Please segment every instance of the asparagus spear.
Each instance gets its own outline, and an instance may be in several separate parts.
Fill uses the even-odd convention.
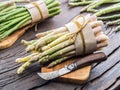
[[[112,19],[116,19],[120,18],[120,14],[116,14],[114,15],[101,17],[96,17],[100,20],[107,20]]]
[[[23,3],[26,3],[31,1],[29,0],[15,0],[15,2],[21,3],[19,2]]]
[[[85,1],[81,2],[75,2],[77,3],[71,2],[68,4],[71,6],[78,6],[87,5],[93,2],[94,1]]]
[[[61,63],[66,60],[74,56],[66,57],[68,56],[64,57],[63,57],[56,60],[51,63],[46,67],[50,68],[56,66],[56,65]]]
[[[68,46],[74,43],[74,40],[70,39],[72,40],[67,40],[49,49],[45,51],[46,50],[42,50],[44,51],[42,55],[44,56],[47,55],[51,54],[55,52]]]
[[[41,64],[44,64],[49,61],[49,62],[54,59],[55,59],[64,54],[73,50],[75,50],[75,45],[71,45],[69,46],[64,48],[58,51],[57,52],[50,55],[48,55],[44,57],[40,58],[38,62]]]
[[[120,3],[113,5],[107,8],[99,10],[99,12],[95,13],[96,16],[100,16],[106,14],[117,11],[120,11]]]
[[[61,37],[57,39],[51,43],[41,49],[43,50],[47,50],[60,43],[71,38],[72,40],[74,35],[72,35],[69,33],[65,35],[64,35]]]
[[[36,42],[38,40],[25,41],[27,40],[22,40],[21,43],[26,46],[30,45]]]
[[[63,56],[56,60],[51,62],[47,67],[50,68],[56,65],[61,63],[66,60],[74,56],[75,56],[75,51],[70,51],[72,52],[69,52]]]
[[[99,6],[105,2],[107,0],[97,0],[97,3],[96,3],[92,5],[87,8],[87,11],[93,12],[97,12],[98,10],[93,9]]]
[[[67,33],[62,33],[52,36],[48,37],[48,38],[41,40],[40,39],[36,45],[35,50],[37,50],[45,45],[46,45],[60,37],[66,34]]]
[[[118,19],[107,23],[107,25],[111,25],[120,24],[120,19]]]
[[[117,26],[114,31],[116,32],[120,31],[120,26]]]
[[[18,68],[17,73],[17,74],[21,74],[29,65],[30,67],[31,62],[27,61],[29,62],[25,62],[22,66]]]

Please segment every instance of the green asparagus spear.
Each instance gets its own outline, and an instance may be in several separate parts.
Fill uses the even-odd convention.
[[[22,40],[21,43],[26,46],[31,45],[31,44],[36,42],[38,40],[25,41],[27,40]]]
[[[96,17],[100,20],[107,20],[112,19],[116,19],[120,18],[120,14],[116,14],[116,15],[107,16],[101,17]]]
[[[70,35],[70,33],[68,33],[68,34],[61,37],[57,39],[51,43],[41,49],[43,50],[47,50],[60,43],[66,40],[71,39],[72,39],[74,35]]]
[[[62,33],[52,36],[49,37],[41,40],[38,40],[38,43],[36,45],[35,50],[37,50],[45,45],[46,45],[60,37],[66,34],[67,33]]]
[[[42,50],[44,51],[42,54],[43,56],[52,54],[57,51],[66,47],[74,43],[74,40],[70,39],[72,40],[67,40],[49,49],[45,51],[46,50]]]
[[[120,26],[117,26],[114,31],[116,32],[120,31]]]
[[[56,65],[61,63],[66,60],[74,56],[67,56],[69,57],[65,56],[67,57],[63,57],[56,60],[50,63],[47,67],[50,68],[56,66]]]
[[[106,23],[108,24],[106,25],[110,25],[108,26],[112,25],[116,25],[120,24],[120,19],[116,20]]]
[[[120,3],[116,4],[112,6],[99,10],[99,12],[95,13],[96,16],[100,16],[106,14],[117,11],[120,11]]]
[[[50,68],[60,63],[61,63],[66,60],[74,56],[75,56],[76,52],[77,51],[73,51],[69,52],[62,56],[58,59],[50,63],[47,67]]]
[[[18,74],[24,73],[23,72],[29,65],[30,67],[31,62],[27,61],[29,62],[24,63],[21,67],[18,68],[17,73]]]
[[[70,46],[64,48],[50,55],[48,55],[44,57],[40,58],[38,62],[41,64],[46,64],[44,63],[49,62],[53,60],[54,59],[56,59],[60,57],[60,56],[73,50],[75,50],[75,46],[74,45],[70,45]]]

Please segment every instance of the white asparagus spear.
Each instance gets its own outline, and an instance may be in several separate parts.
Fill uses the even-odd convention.
[[[106,40],[101,43],[97,44],[97,48],[99,49],[100,48],[106,47],[108,44],[108,40]]]
[[[90,27],[102,26],[103,24],[103,22],[101,21],[96,21],[88,23],[92,26]]]
[[[96,26],[98,27],[93,28],[93,31],[95,35],[100,32],[102,32],[102,27],[100,26]]]
[[[108,38],[105,34],[101,34],[97,36],[96,39],[97,43],[102,42],[109,39]]]
[[[52,33],[53,32],[57,32],[54,34],[64,33],[62,32],[67,32],[68,31],[66,27],[63,27],[59,28],[51,30],[44,32],[36,34],[36,37],[39,38],[46,36],[48,34]]]

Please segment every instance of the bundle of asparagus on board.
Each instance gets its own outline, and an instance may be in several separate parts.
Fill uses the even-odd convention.
[[[60,6],[59,8],[60,2],[56,0],[42,0],[34,2],[24,6],[16,6],[14,0],[13,1],[9,1],[3,2],[0,3],[0,41],[1,41],[5,38],[11,34],[15,31],[25,26],[30,24],[34,24],[39,22],[49,17],[55,16],[56,15],[60,13],[61,11]]]
[[[29,66],[33,63],[35,62],[39,62],[41,65],[46,66],[46,64],[48,68],[52,67],[68,59],[77,55],[82,55],[91,53],[108,45],[108,37],[102,32],[103,23],[102,21],[98,21],[95,15],[90,15],[82,16],[80,15],[75,18],[69,23],[62,27],[48,31],[40,33],[39,32],[36,36],[37,38],[38,39],[29,41],[23,40],[22,39],[22,43],[26,46],[27,46],[26,50],[27,52],[31,52],[31,54],[25,57],[16,59],[16,62],[19,63],[24,63],[23,65],[18,68],[17,73],[20,74]],[[77,37],[79,33],[80,33],[81,38],[77,38]],[[86,28],[87,24],[89,27],[90,28]],[[75,45],[76,42],[79,45]],[[87,30],[87,31],[83,29],[85,29],[85,27]],[[73,30],[72,32],[68,30]],[[83,35],[86,33],[86,36]],[[89,50],[88,51],[88,52],[85,51]],[[91,29],[91,33],[90,31]],[[92,37],[94,38],[91,38]]]
[[[104,15],[118,11],[119,13],[120,9],[120,0],[70,0],[69,4],[70,6],[74,6],[87,5],[86,7],[80,10],[80,12],[82,12],[86,11],[94,13],[97,17],[98,15],[98,19],[101,20],[113,20],[107,23],[108,26],[112,25],[116,25],[115,31],[119,31],[120,29],[120,25],[119,27],[120,23],[120,14],[118,13],[110,15],[104,16],[102,15]],[[102,9],[94,9],[99,7],[104,4],[110,4],[105,7],[100,8]]]

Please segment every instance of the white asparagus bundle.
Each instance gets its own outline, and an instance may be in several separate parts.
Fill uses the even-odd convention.
[[[74,19],[74,20],[67,24],[63,27],[48,31],[47,32],[39,33],[36,36],[38,39],[30,41],[21,40],[24,45],[27,45],[26,51],[33,51],[37,52],[23,58],[19,58],[15,61],[19,63],[26,62],[18,69],[17,73],[20,74],[30,65],[35,62],[38,62],[43,65],[48,65],[48,67],[51,67],[56,65],[68,59],[77,55],[83,55],[91,53],[108,45],[108,37],[102,32],[103,22],[101,21],[97,21],[96,17],[95,15],[89,16],[91,15],[88,15],[84,16],[79,16]],[[79,34],[79,38],[78,36]]]

